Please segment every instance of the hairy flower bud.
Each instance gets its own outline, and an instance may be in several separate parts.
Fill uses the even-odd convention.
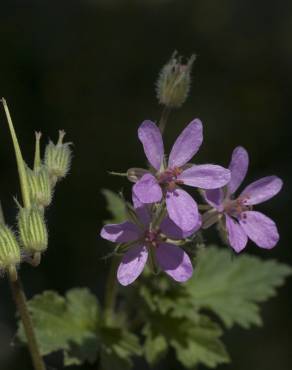
[[[46,226],[43,214],[43,212],[36,207],[33,207],[29,209],[25,208],[20,208],[18,219],[18,225],[20,241],[24,249],[30,253],[41,252],[47,249],[48,241],[48,235]]]
[[[39,169],[33,171],[28,168],[27,170],[29,186],[31,200],[33,204],[43,207],[47,207],[51,203],[52,199],[52,187],[49,173],[48,169],[44,166]]]
[[[142,178],[142,176],[150,172],[142,168],[131,168],[127,170],[127,176],[128,180],[134,183],[135,183]]]
[[[190,76],[192,66],[195,59],[195,55],[192,55],[189,59],[186,64],[182,64],[181,61],[182,57],[177,55],[176,51],[172,56],[170,60],[162,69],[159,76],[157,83],[157,97],[160,104],[164,105],[169,108],[179,108],[184,103],[188,96],[190,88],[191,77]]]
[[[71,143],[63,143],[63,139],[65,135],[65,131],[59,131],[59,137],[57,145],[50,141],[46,147],[45,152],[44,163],[48,170],[52,180],[53,180],[53,183],[66,176],[70,168],[71,160],[71,151],[70,147]]]
[[[16,265],[20,263],[21,258],[19,245],[13,232],[10,228],[3,224],[0,224],[0,269],[6,270],[11,268],[15,268]]]

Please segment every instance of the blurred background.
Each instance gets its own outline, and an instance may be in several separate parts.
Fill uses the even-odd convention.
[[[155,82],[162,65],[167,62],[174,50],[188,57],[195,52],[198,57],[194,65],[192,90],[189,98],[182,109],[171,114],[166,131],[166,144],[168,148],[178,134],[191,119],[198,117],[204,122],[204,143],[195,160],[199,163],[216,163],[228,166],[232,149],[239,144],[247,148],[252,162],[246,184],[262,176],[276,174],[283,178],[285,185],[280,195],[258,208],[276,220],[281,234],[281,241],[275,249],[268,252],[262,251],[249,243],[248,252],[292,264],[291,194],[292,172],[291,168],[292,112],[292,1],[210,0],[121,0],[19,1],[1,1],[0,22],[0,94],[7,99],[25,158],[31,163],[33,158],[34,130],[42,130],[45,140],[57,138],[58,129],[65,129],[68,140],[74,142],[74,158],[71,173],[57,188],[54,202],[48,211],[48,224],[50,232],[50,245],[38,269],[25,265],[20,270],[28,297],[47,289],[54,289],[62,293],[74,286],[87,286],[101,298],[109,262],[101,259],[108,251],[108,247],[98,236],[103,220],[109,216],[100,189],[129,190],[129,185],[125,179],[110,177],[107,170],[124,171],[130,167],[145,165],[143,149],[137,139],[137,126],[145,119],[159,120],[161,112],[155,97]],[[292,366],[292,282],[290,278],[277,297],[262,306],[264,327],[246,331],[236,328],[228,332],[224,339],[233,360],[232,364],[217,369],[291,370]],[[30,370],[30,359],[25,348],[8,346],[15,332],[15,310],[6,278],[0,280],[0,370]],[[0,195],[7,220],[11,225],[15,224],[16,207],[12,196],[20,195],[14,154],[4,114],[0,108]],[[170,356],[160,369],[176,370],[180,368]],[[57,368],[55,358],[50,367]],[[82,370],[92,369],[83,365]]]

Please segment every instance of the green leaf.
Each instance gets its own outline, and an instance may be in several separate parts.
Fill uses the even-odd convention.
[[[209,318],[205,316],[200,316],[200,318],[196,325],[193,324],[183,319],[177,319],[182,321],[179,328],[180,333],[171,339],[171,344],[175,349],[178,360],[187,368],[192,368],[201,363],[208,367],[213,368],[220,364],[230,362],[229,356],[223,344],[219,338],[222,334],[221,328]]]
[[[99,307],[96,298],[86,289],[77,288],[71,290],[67,293],[65,298],[52,291],[46,291],[42,295],[38,295],[28,302],[28,307],[31,314],[36,333],[37,340],[39,344],[42,356],[58,350],[63,350],[64,354],[64,366],[73,364],[77,365],[87,361],[93,363],[96,359],[98,344],[96,335],[99,313]],[[25,337],[21,326],[18,333],[21,340],[25,342]]]
[[[286,277],[292,273],[291,267],[273,260],[264,261],[257,257],[246,255],[234,256],[227,250],[214,247],[207,247],[199,251],[195,268],[195,272],[193,277],[185,286],[190,298],[192,306],[199,309],[204,308],[209,309],[218,315],[223,321],[228,328],[237,323],[245,328],[249,328],[252,324],[257,325],[261,325],[262,321],[260,316],[258,303],[265,301],[276,294],[276,288],[283,284]]]
[[[143,331],[144,336],[145,334],[144,353],[145,357],[148,363],[152,366],[156,364],[166,353],[168,349],[168,344],[164,336],[159,333],[155,333],[152,329],[151,325],[146,325]]]
[[[96,297],[90,293],[87,289],[76,288],[68,291],[65,297],[60,296],[59,294],[53,291],[46,291],[42,295],[38,295],[28,302],[29,311],[30,311],[35,329],[37,338],[42,355],[46,355],[52,352],[62,350],[64,355],[64,366],[76,365],[80,365],[85,362],[95,363],[98,356],[103,370],[127,370],[131,368],[132,364],[131,356],[141,355],[142,351],[137,337],[128,331],[122,326],[107,326],[100,318],[99,306]],[[22,326],[20,326],[18,335],[23,342],[25,338]]]
[[[122,222],[127,218],[125,204],[124,200],[117,194],[112,191],[107,189],[103,189],[102,192],[106,200],[107,204],[107,210],[111,213],[112,217],[113,218],[104,222],[106,223],[118,223]]]
[[[146,302],[146,308],[152,312],[156,311],[162,314],[170,313],[174,317],[185,317],[193,319],[198,317],[197,309],[196,311],[190,303],[190,294],[185,288],[185,284],[178,284],[164,274],[154,277],[156,278],[151,277],[147,282],[145,280],[139,288],[139,295],[144,299],[143,308]],[[133,298],[137,300],[137,297]]]
[[[190,294],[185,290],[185,285],[175,284],[163,274],[154,278],[143,280],[143,284],[139,290],[139,295],[143,298],[145,303],[140,303],[141,309],[144,310],[141,317],[146,323],[143,328],[143,335],[145,336],[144,347],[145,358],[150,365],[155,365],[166,353],[170,346],[175,349],[177,359],[186,367],[192,369],[199,364],[203,364],[208,367],[214,367],[219,364],[229,362],[229,357],[224,346],[220,339],[222,332],[218,324],[214,322],[206,316],[202,315],[192,306]]]
[[[142,354],[141,348],[138,337],[128,331],[124,327],[110,326],[104,326],[100,328],[100,352],[101,370],[129,370],[132,366],[132,356],[138,356]]]
[[[210,368],[230,360],[220,339],[222,333],[220,327],[206,316],[206,308],[219,316],[228,328],[237,323],[246,328],[253,324],[259,325],[261,322],[259,304],[276,294],[276,288],[283,284],[285,279],[292,271],[290,267],[272,260],[266,261],[254,256],[244,255],[233,257],[227,249],[212,247],[200,248],[197,255],[193,277],[186,284],[175,284],[164,274],[154,277],[145,276],[140,280],[140,284],[137,288],[137,295],[130,297],[129,305],[138,302],[141,307],[139,311],[140,319],[144,324],[143,333],[145,337],[144,346],[145,357],[150,365],[155,364],[171,346],[176,350],[177,359],[186,367],[191,368],[201,363]]]
[[[219,326],[207,317],[202,315],[198,316],[196,320],[191,320],[187,318],[179,318],[171,316],[171,314],[163,315],[157,314],[152,316],[143,331],[146,335],[145,348],[146,358],[151,365],[157,362],[165,353],[169,346],[174,347],[177,358],[186,368],[193,368],[199,364],[203,364],[208,367],[212,368],[220,364],[229,362],[229,357],[223,344],[220,339],[222,332]],[[156,348],[154,344],[159,344]],[[151,354],[150,350],[154,351]]]

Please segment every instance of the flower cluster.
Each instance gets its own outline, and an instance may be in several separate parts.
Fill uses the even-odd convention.
[[[129,213],[129,220],[121,224],[108,224],[102,229],[101,236],[105,239],[118,244],[118,250],[125,252],[117,272],[118,281],[123,285],[131,284],[141,273],[147,261],[155,269],[161,269],[177,282],[184,282],[190,278],[193,270],[190,259],[183,248],[187,241],[193,238],[199,230],[205,230],[216,223],[224,241],[237,252],[243,251],[249,238],[260,247],[269,249],[275,246],[279,239],[277,228],[273,221],[261,213],[253,210],[252,207],[271,198],[281,190],[282,180],[275,176],[265,177],[251,184],[236,198],[234,194],[246,176],[249,161],[247,151],[240,146],[235,149],[228,169],[214,164],[194,164],[190,162],[199,149],[203,141],[203,125],[199,119],[192,120],[177,138],[168,156],[166,156],[162,136],[170,110],[181,106],[187,99],[190,88],[192,66],[195,59],[194,54],[184,65],[181,57],[174,53],[168,63],[163,68],[157,81],[157,95],[159,103],[164,106],[159,126],[149,120],[145,120],[138,129],[138,137],[142,144],[149,165],[147,169],[139,168],[130,168],[127,172],[128,180],[134,183],[132,190],[133,205]],[[196,201],[183,187],[197,188],[205,203],[199,207]],[[206,210],[202,215],[199,208]]]
[[[127,285],[133,282],[141,273],[147,261],[151,264],[165,272],[176,281],[183,282],[190,278],[193,270],[190,259],[183,249],[182,246],[187,237],[194,235],[200,228],[205,229],[218,222],[227,236],[228,243],[236,252],[240,252],[246,245],[248,237],[260,247],[265,248],[271,248],[276,245],[279,238],[276,226],[273,221],[261,213],[252,210],[252,206],[262,202],[277,194],[282,186],[282,181],[276,176],[266,177],[251,184],[236,198],[234,194],[246,175],[248,164],[248,155],[245,149],[241,147],[235,149],[228,169],[214,164],[195,165],[189,162],[201,146],[203,139],[203,132],[201,120],[196,119],[189,123],[176,140],[167,159],[165,154],[162,136],[160,131],[156,124],[148,120],[143,122],[138,129],[138,136],[143,146],[149,165],[148,169],[134,168],[128,169],[128,179],[134,183],[132,190],[133,202],[133,212],[130,212],[130,220],[120,224],[108,224],[102,229],[101,235],[104,239],[120,244],[125,252],[117,272],[118,281],[123,285]],[[199,189],[206,203],[207,210],[202,216],[199,212],[197,203],[190,194],[183,189],[185,185]]]

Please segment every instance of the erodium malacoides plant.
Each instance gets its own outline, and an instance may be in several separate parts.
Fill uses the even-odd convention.
[[[23,159],[6,102],[2,99],[14,146],[23,200],[18,202],[17,231],[6,225],[2,214],[0,228],[0,269],[8,275],[21,320],[16,341],[28,344],[35,370],[44,370],[46,366],[43,356],[58,351],[62,353],[62,365],[82,365],[86,362],[94,364],[101,370],[129,369],[135,365],[135,357],[141,357],[150,367],[161,361],[160,368],[168,368],[167,357],[168,349],[173,349],[177,360],[184,368],[194,369],[201,364],[212,368],[231,359],[221,339],[222,332],[236,324],[245,328],[262,324],[258,304],[268,299],[292,272],[290,266],[271,260],[263,260],[243,252],[248,242],[266,250],[276,247],[280,238],[275,222],[259,210],[256,206],[277,195],[284,184],[278,176],[272,175],[253,181],[240,192],[238,190],[247,175],[249,156],[245,147],[234,147],[228,167],[218,163],[198,164],[193,162],[196,154],[204,143],[204,123],[198,118],[192,118],[178,135],[169,151],[165,149],[163,140],[171,112],[182,107],[189,94],[191,82],[191,72],[195,55],[183,64],[183,58],[174,53],[159,75],[156,87],[158,102],[163,108],[159,122],[147,119],[139,125],[137,135],[139,143],[137,150],[144,150],[147,162],[144,166],[133,159],[133,167],[123,172],[110,172],[111,175],[124,176],[131,186],[131,200],[126,201],[123,194],[117,194],[109,190],[103,190],[112,219],[102,227],[99,238],[110,242],[107,246],[111,250],[104,256],[106,261],[111,260],[102,304],[87,288],[72,288],[64,297],[53,291],[46,291],[27,302],[20,283],[19,268],[23,261],[37,267],[49,243],[44,210],[51,204],[56,184],[69,173],[71,159],[71,144],[63,142],[65,133],[60,130],[58,143],[49,142],[42,158],[40,152],[40,133],[36,133],[35,159],[31,169]],[[220,247],[206,243],[207,231],[216,226]],[[46,360],[49,366],[62,366],[54,363],[51,357]]]

